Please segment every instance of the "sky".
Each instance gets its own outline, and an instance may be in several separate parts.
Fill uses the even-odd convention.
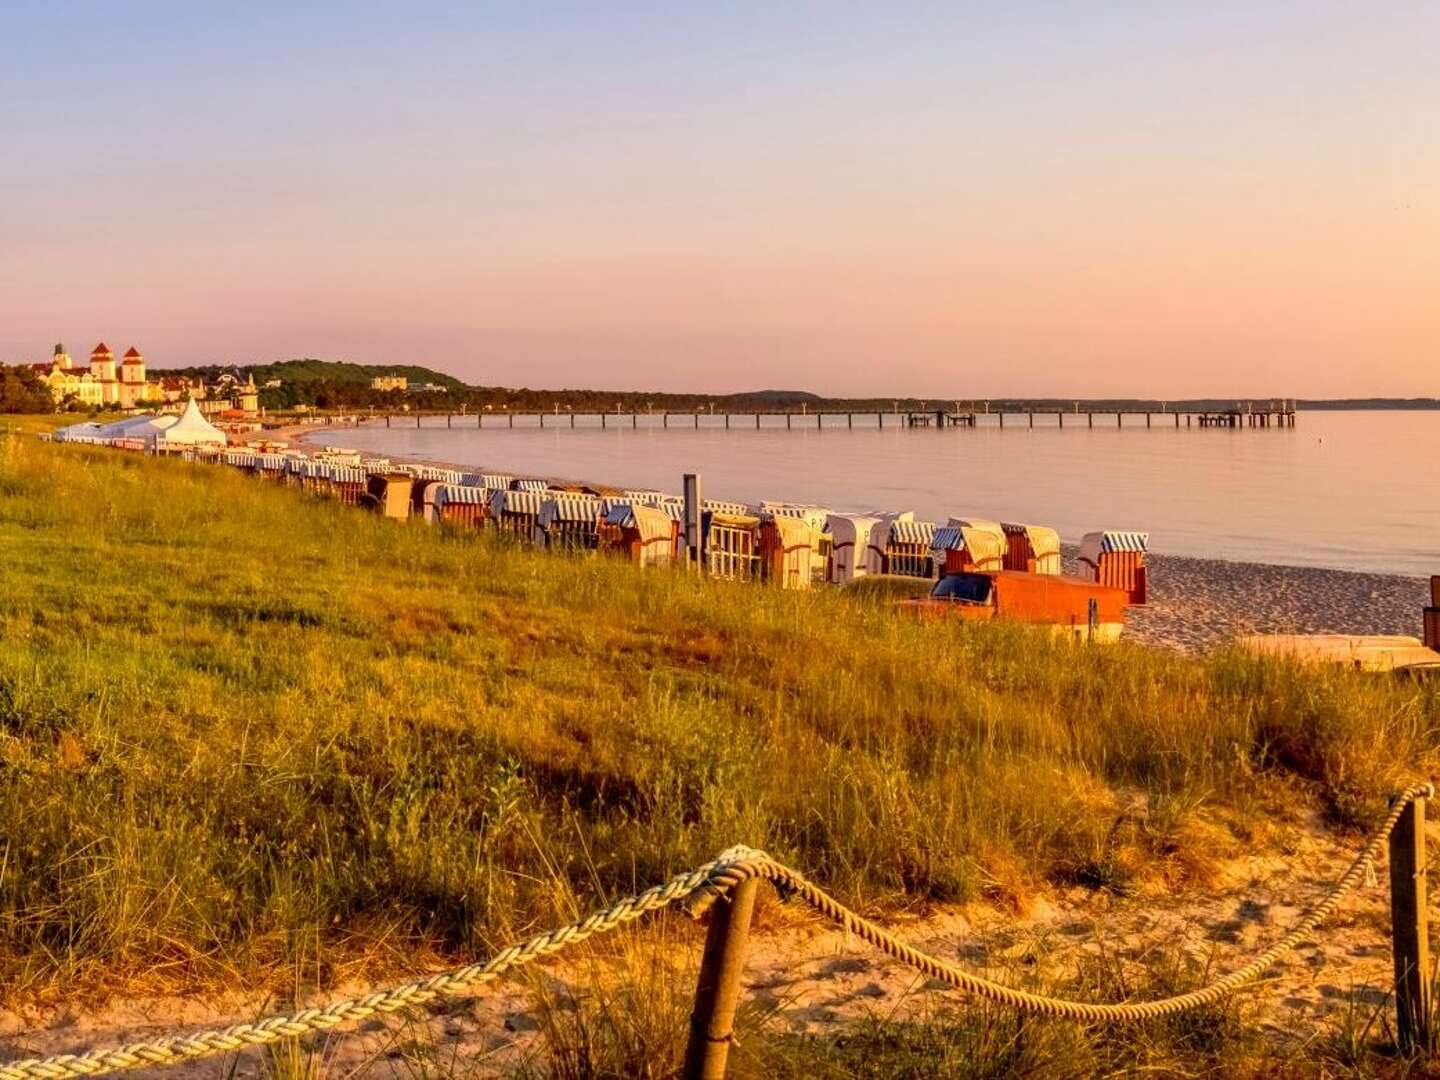
[[[0,8],[0,360],[42,360],[57,339],[82,355],[97,341],[141,348],[153,367],[307,357],[428,365],[486,385],[721,392],[776,387],[855,396],[1440,396],[1440,4],[1331,2],[1085,3],[529,3],[80,3],[7,0]]]

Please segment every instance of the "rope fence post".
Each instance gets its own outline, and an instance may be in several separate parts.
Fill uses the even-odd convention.
[[[757,878],[749,878],[734,886],[727,896],[717,899],[712,909],[696,988],[695,1001],[682,1074],[685,1080],[722,1080],[726,1075],[729,1051],[733,1038],[733,1024],[741,988],[745,949],[759,882]]]
[[[1430,1049],[1430,983],[1432,975],[1429,954],[1426,872],[1425,816],[1426,796],[1417,794],[1403,809],[1389,838],[1389,859],[1392,938],[1398,1042],[1402,1052],[1409,1054]]]

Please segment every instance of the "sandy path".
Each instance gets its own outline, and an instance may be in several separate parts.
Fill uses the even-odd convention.
[[[1148,968],[1168,965],[1180,954],[1217,976],[1240,966],[1284,932],[1345,868],[1360,841],[1319,832],[1312,825],[1277,830],[1267,852],[1226,863],[1211,886],[1176,895],[1153,885],[1120,902],[1111,893],[1076,887],[1038,899],[1025,919],[983,904],[937,910],[922,917],[881,920],[899,936],[949,962],[1011,982],[1064,977],[1085,959],[1123,968],[1143,986]],[[763,908],[747,965],[746,995],[780,1031],[832,1036],[860,1017],[918,1015],[962,999],[805,914],[771,903]],[[513,981],[424,1012],[421,1016],[368,1022],[353,1031],[312,1037],[307,1044],[321,1053],[330,1075],[414,1076],[418,1066],[473,1075],[499,1074],[540,1049],[530,987]],[[1315,936],[1280,961],[1269,977],[1241,994],[1250,1024],[1261,1026],[1281,1045],[1309,1039],[1353,1009],[1373,1010],[1386,1003],[1389,983],[1388,899],[1383,866]],[[267,1002],[228,1000],[170,999],[119,1002],[96,1013],[39,1017],[0,1016],[0,1053],[6,1058],[77,1050],[258,1017],[267,1011]],[[597,968],[582,961],[570,966],[552,961],[541,977],[554,995],[582,994]],[[135,1077],[202,1077],[220,1073],[214,1059],[169,1069],[137,1070]],[[234,1063],[237,1077],[264,1075],[263,1058],[253,1050]],[[669,943],[667,956],[683,969],[693,964],[697,949]],[[364,988],[342,986],[318,998],[329,1001]],[[683,993],[691,974],[677,975]]]

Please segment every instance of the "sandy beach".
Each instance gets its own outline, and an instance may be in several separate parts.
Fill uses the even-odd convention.
[[[1222,645],[1239,635],[1254,633],[1327,633],[1420,635],[1422,607],[1428,603],[1428,582],[1422,578],[1391,574],[1201,558],[1151,553],[1150,603],[1131,610],[1125,636],[1134,641],[1196,653]],[[344,445],[344,433],[354,425],[296,425],[267,433],[269,437],[299,445]],[[392,454],[394,459],[471,471],[477,466]],[[1077,547],[1065,545],[1066,572],[1074,572]],[[546,477],[555,483],[583,483],[574,477]]]

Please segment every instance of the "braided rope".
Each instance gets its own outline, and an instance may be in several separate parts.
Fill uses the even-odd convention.
[[[801,898],[814,909],[889,956],[926,975],[972,995],[1026,1013],[1085,1022],[1151,1020],[1214,1004],[1256,979],[1314,931],[1361,882],[1407,806],[1417,798],[1432,796],[1433,788],[1426,783],[1409,789],[1395,797],[1387,817],[1326,895],[1289,932],[1244,967],[1200,989],[1167,998],[1135,1003],[1091,1003],[1029,993],[963,970],[908,945],[881,928],[853,912],[794,871],[758,853],[720,869],[710,887],[728,887],[755,876],[770,881],[783,891]]]
[[[0,1064],[0,1080],[65,1080],[72,1077],[88,1077],[140,1066],[162,1066],[268,1044],[411,1007],[487,983],[601,933],[605,933],[668,906],[708,884],[732,855],[728,854],[570,924],[505,949],[488,960],[359,997],[244,1024],[73,1055],[29,1059]]]
[[[1431,785],[1423,783],[1396,795],[1386,818],[1323,899],[1282,938],[1242,968],[1196,991],[1148,1002],[1111,1004],[1076,1001],[1029,993],[959,969],[911,947],[843,905],[795,871],[755,849],[735,847],[706,864],[570,924],[505,949],[488,960],[356,998],[224,1028],[72,1055],[28,1059],[0,1064],[0,1080],[70,1080],[146,1065],[162,1066],[268,1044],[419,1005],[494,980],[598,934],[607,932],[682,900],[697,911],[744,880],[764,878],[892,958],[966,993],[1028,1013],[1085,1022],[1113,1021],[1130,1022],[1159,1018],[1215,1003],[1258,978],[1337,909],[1342,899],[1359,885],[1407,806],[1417,798],[1434,796]]]

